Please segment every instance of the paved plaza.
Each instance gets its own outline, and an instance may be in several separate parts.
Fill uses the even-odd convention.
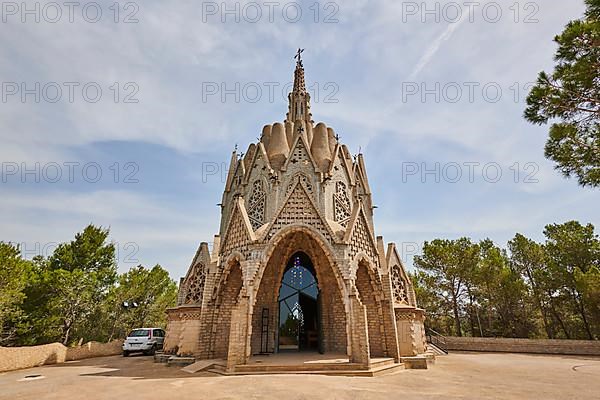
[[[154,363],[151,357],[139,356],[124,358],[117,356],[91,359],[0,374],[0,400],[43,399],[164,399],[168,398],[187,399],[377,399],[504,399],[572,399],[583,400],[600,398],[600,358],[567,356],[547,356],[516,354],[498,354],[454,353],[437,359],[436,364],[428,370],[402,370],[394,374],[371,378],[300,375],[221,376],[208,373],[189,374],[177,368]],[[41,375],[30,379],[25,376]]]

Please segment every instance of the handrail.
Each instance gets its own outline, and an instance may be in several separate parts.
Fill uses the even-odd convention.
[[[448,354],[448,350],[447,346],[446,337],[442,335],[434,330],[429,328],[426,328],[426,334],[427,342],[435,346],[445,353],[446,354]]]

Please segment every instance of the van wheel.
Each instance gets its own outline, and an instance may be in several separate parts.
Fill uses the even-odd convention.
[[[122,357],[128,357],[130,353],[128,352],[130,351],[123,351],[122,355],[124,356]]]
[[[156,345],[153,345],[150,349],[144,352],[147,355],[154,355],[156,351]]]

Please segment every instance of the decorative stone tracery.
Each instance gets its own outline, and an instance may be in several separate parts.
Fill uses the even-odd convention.
[[[240,209],[235,206],[225,237],[225,239],[222,245],[221,254],[230,254],[234,251],[239,251],[244,254],[247,251],[250,240]]]
[[[185,299],[183,304],[200,304],[202,303],[204,287],[205,287],[206,276],[205,267],[203,263],[199,263],[194,266],[193,271],[189,278],[188,287]]]
[[[391,266],[391,274],[392,286],[394,297],[394,301],[397,303],[401,303],[408,304],[408,297],[407,293],[406,284],[402,275],[401,268],[397,265]]]
[[[345,227],[347,227],[351,214],[351,204],[350,200],[348,196],[346,184],[340,181],[336,181],[336,191],[334,194],[334,217],[336,222]]]
[[[266,207],[266,193],[264,187],[263,181],[259,179],[254,182],[252,186],[252,191],[248,203],[248,215],[252,226],[255,231],[264,224],[265,213]]]
[[[297,174],[290,182],[288,186],[286,191],[286,195],[287,195],[291,192],[298,181],[299,180],[305,187],[308,193],[312,194],[313,192],[313,186],[309,178],[304,174]]]
[[[267,237],[269,239],[285,226],[295,223],[305,224],[316,229],[326,238],[331,242],[332,236],[307,195],[301,183],[297,183],[292,193],[289,197],[287,202],[271,228]]]
[[[356,221],[350,241],[349,255],[353,259],[358,253],[363,252],[367,255],[374,265],[378,265],[378,262],[376,254],[376,250],[374,246],[372,237],[369,230],[368,225],[361,211]]]

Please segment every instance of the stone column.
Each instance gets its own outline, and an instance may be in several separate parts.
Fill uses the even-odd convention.
[[[398,329],[394,312],[393,294],[391,284],[391,280],[389,274],[382,274],[381,277],[382,284],[383,298],[381,302],[381,306],[383,314],[382,322],[384,326],[385,332],[386,348],[387,346],[388,357],[394,358],[396,362],[400,362],[400,355],[398,339]]]
[[[232,311],[228,353],[227,360],[227,371],[232,372],[236,365],[246,364],[250,356],[250,335],[249,337],[251,319],[249,312],[249,297],[246,295],[242,295],[239,300],[238,303]]]
[[[387,299],[381,300],[381,305],[383,313],[382,323],[383,323],[385,331],[385,338],[388,356],[392,358],[397,362],[401,361],[400,360],[400,355],[398,339],[398,334],[396,320],[395,318],[393,304]]]
[[[180,314],[178,308],[170,308],[166,310],[167,316],[167,323],[166,336],[164,342],[163,348],[165,353],[170,354],[176,354],[179,349],[181,330],[181,319]]]
[[[350,362],[362,364],[368,366],[370,362],[370,356],[366,307],[361,303],[355,291],[349,295],[350,317],[350,332],[351,346]]]
[[[395,309],[395,313],[399,339],[400,351],[400,355],[403,357],[411,357],[424,353],[425,349],[425,339],[423,323],[423,310],[418,309],[411,307],[400,307]]]
[[[179,306],[180,314],[180,329],[178,349],[177,354],[181,356],[194,356],[198,351],[198,339],[200,332],[201,310],[201,306]]]

